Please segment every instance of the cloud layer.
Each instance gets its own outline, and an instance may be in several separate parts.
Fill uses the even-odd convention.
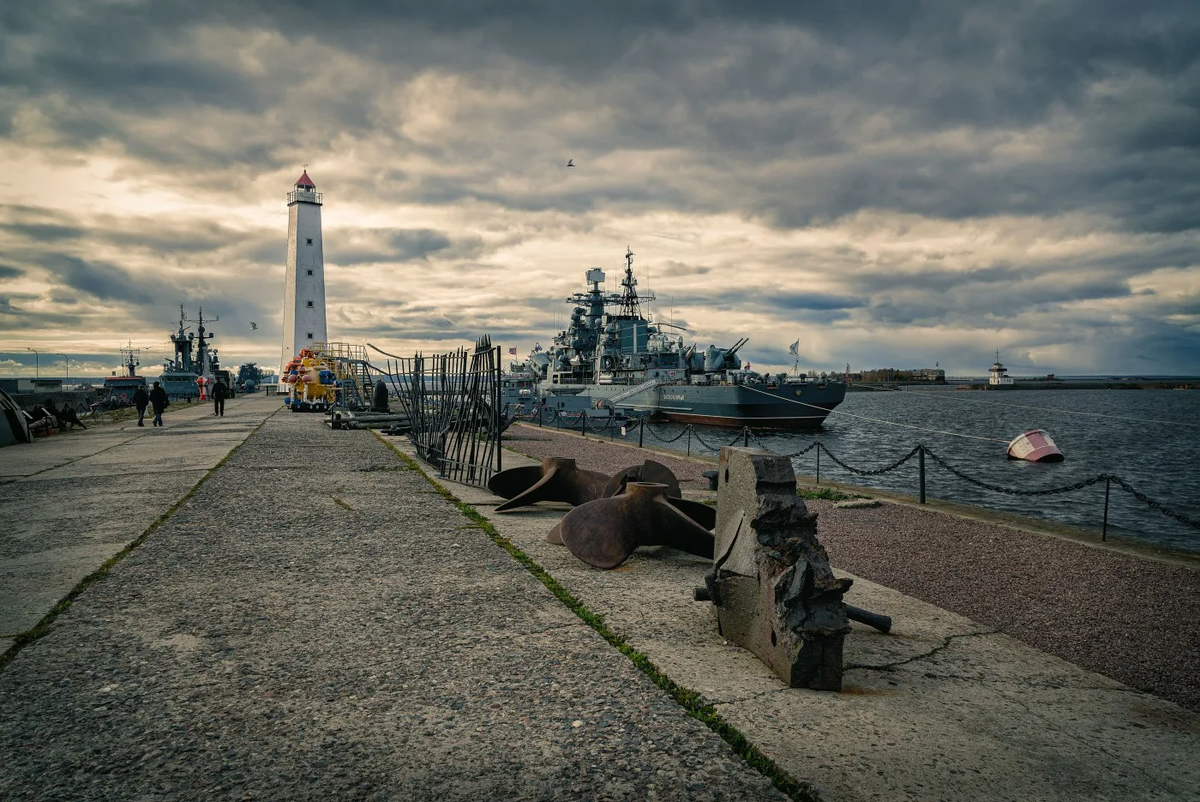
[[[324,197],[330,336],[404,352],[452,347],[486,332],[523,350],[561,328],[588,266],[616,270],[631,245],[642,286],[656,291],[655,313],[684,326],[701,345],[752,337],[742,353],[759,366],[790,367],[787,346],[799,336],[805,368],[944,366],[953,374],[981,374],[997,348],[1016,372],[1200,374],[1200,13],[1192,3],[890,2],[815,4],[705,0],[570,5],[549,0],[444,3],[184,2],[50,0],[0,9],[0,294],[0,372],[25,372],[30,347],[103,358],[127,340],[166,352],[166,333],[182,302],[215,317],[225,360],[272,363],[279,349],[287,192],[305,163]]]

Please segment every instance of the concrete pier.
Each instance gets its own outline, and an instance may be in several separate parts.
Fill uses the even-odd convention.
[[[161,428],[151,427],[148,413],[145,427],[138,427],[135,420],[73,431],[0,450],[0,511],[8,529],[0,543],[0,653],[10,645],[15,636],[30,629],[79,582],[147,530],[155,521],[169,510],[280,404],[257,394],[226,401],[224,418],[214,417],[211,403],[171,404]]]
[[[223,421],[204,406],[169,417],[166,429],[103,429],[0,450],[0,511],[12,524],[0,540],[0,609],[9,639],[28,632],[81,580],[131,543],[138,544],[0,659],[0,799],[785,799],[772,783],[590,626],[389,445],[405,450],[405,440],[323,427],[319,417],[280,411],[277,397],[230,401]],[[660,548],[640,551],[616,572],[591,569],[543,538],[567,507],[546,504],[502,515],[490,511],[501,500],[478,488],[442,483],[636,651],[802,785],[792,797],[834,800],[1197,799],[1200,715],[1031,648],[980,624],[870,582],[857,580],[849,601],[894,617],[892,636],[856,627],[846,643],[847,689],[841,693],[787,689],[753,656],[718,637],[709,605],[691,600],[709,562]],[[523,458],[506,452],[506,467]]]
[[[330,431],[318,416],[292,414],[253,400],[246,407],[267,420],[138,546],[57,616],[44,636],[18,650],[0,676],[0,799],[438,799],[783,799],[768,779],[741,761],[721,738],[686,713],[378,439],[367,431]],[[192,441],[182,436],[155,438],[184,452]],[[10,519],[21,509],[6,493],[3,512]],[[111,504],[106,515],[119,518],[124,510]]]

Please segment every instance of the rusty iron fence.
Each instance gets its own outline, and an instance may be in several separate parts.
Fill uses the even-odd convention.
[[[411,425],[409,436],[420,459],[438,470],[441,477],[463,483],[484,486],[492,475],[502,469],[500,442],[503,423],[500,401],[500,348],[492,346],[489,336],[485,335],[476,342],[474,349],[460,348],[452,352],[427,356],[418,353],[412,359],[389,355],[385,373]]]

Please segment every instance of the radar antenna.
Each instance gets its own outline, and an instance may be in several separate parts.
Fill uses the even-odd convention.
[[[136,369],[140,364],[140,348],[133,347],[130,339],[126,348],[119,349],[123,357],[122,364],[126,371],[127,377],[137,377]]]

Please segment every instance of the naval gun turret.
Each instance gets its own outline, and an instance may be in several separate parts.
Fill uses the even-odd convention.
[[[728,348],[720,348],[711,344],[706,350],[700,351],[694,347],[690,348],[687,355],[690,373],[716,373],[740,369],[741,361],[736,355],[737,351],[747,343],[750,338],[741,338],[732,346]]]

